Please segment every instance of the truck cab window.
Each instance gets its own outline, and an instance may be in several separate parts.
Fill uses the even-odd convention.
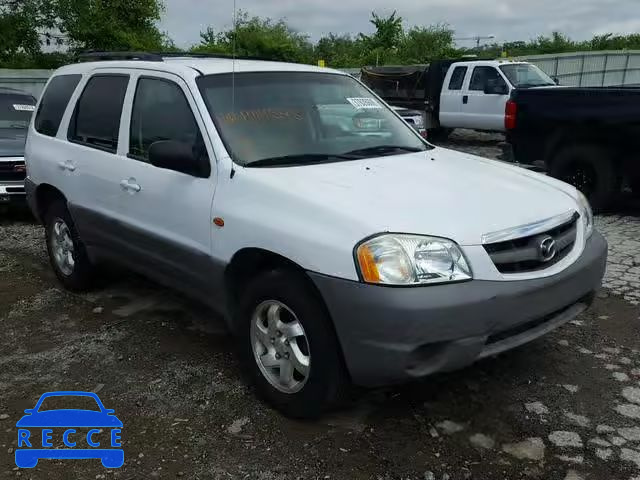
[[[462,88],[467,71],[467,67],[462,67],[460,66],[455,68],[452,74],[449,84],[448,89],[451,90],[461,90]]]
[[[480,66],[475,68],[470,81],[469,90],[476,91],[483,91],[490,80],[494,80],[497,85],[506,85],[502,77],[494,67]]]

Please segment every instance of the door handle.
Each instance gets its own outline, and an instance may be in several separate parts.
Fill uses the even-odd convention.
[[[120,185],[123,189],[133,193],[137,193],[141,191],[141,189],[142,189],[140,185],[136,183],[135,179],[125,179],[120,182]]]
[[[464,95],[462,98],[463,105],[464,104],[468,104],[469,97],[468,95]]]
[[[57,163],[60,169],[65,170],[72,172],[76,170],[76,167],[71,163],[72,162],[68,160],[63,162],[62,161]]]

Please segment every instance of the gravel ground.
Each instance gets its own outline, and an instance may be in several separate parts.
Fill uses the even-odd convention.
[[[104,287],[90,294],[74,295],[61,290],[50,271],[43,248],[42,230],[25,216],[0,217],[0,356],[0,477],[67,479],[78,478],[319,479],[458,479],[623,480],[640,479],[640,309],[640,217],[631,208],[627,214],[597,217],[598,228],[609,238],[611,256],[605,284],[592,309],[570,324],[529,345],[455,373],[433,377],[417,383],[363,394],[344,410],[310,423],[287,420],[256,400],[244,380],[224,326],[206,309],[126,271],[113,271],[106,277]],[[17,470],[12,456],[18,442],[15,424],[24,409],[32,407],[42,392],[61,389],[95,391],[123,422],[124,468],[106,471],[98,461],[41,461],[34,470]],[[460,131],[445,146],[495,158],[501,155],[500,137]]]

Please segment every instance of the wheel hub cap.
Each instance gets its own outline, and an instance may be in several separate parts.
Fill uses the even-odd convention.
[[[72,274],[75,266],[74,253],[74,245],[71,236],[70,230],[64,220],[58,218],[54,221],[51,239],[51,248],[56,265],[63,274],[68,276]]]
[[[251,344],[255,360],[261,372],[273,387],[284,393],[295,393],[303,388],[308,378],[310,370],[310,353],[307,338],[303,327],[292,310],[282,303],[274,300],[269,300],[262,303],[255,309],[251,322]]]

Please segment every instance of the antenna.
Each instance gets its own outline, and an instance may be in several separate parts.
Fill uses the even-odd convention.
[[[232,114],[236,115],[235,114],[235,77],[236,55],[236,48],[237,26],[237,17],[236,0],[233,0],[233,30],[232,53]]]
[[[237,26],[237,15],[236,0],[233,0],[233,29],[232,52],[232,116],[235,116],[235,78],[236,56],[236,48]],[[232,180],[235,175],[235,168],[233,160],[231,162],[231,168],[230,177]]]

